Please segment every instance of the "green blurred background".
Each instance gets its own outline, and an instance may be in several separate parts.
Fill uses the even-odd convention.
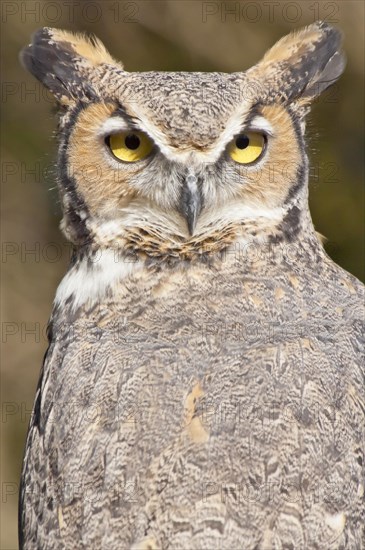
[[[336,262],[359,278],[364,279],[363,213],[364,85],[364,1],[241,2],[161,1],[42,1],[10,2],[1,0],[2,38],[2,267],[3,294],[2,307],[2,430],[1,465],[2,487],[1,549],[17,549],[17,490],[25,436],[42,359],[46,346],[45,329],[56,287],[67,267],[70,250],[59,231],[60,211],[54,180],[55,126],[51,96],[18,64],[18,53],[36,29],[45,26],[92,32],[99,36],[113,55],[123,61],[127,70],[208,71],[241,71],[253,65],[275,41],[291,30],[308,24],[319,18],[328,20],[343,29],[348,62],[346,72],[337,85],[317,101],[308,120],[308,135],[312,168],[310,187],[311,211],[317,230],[327,237],[326,250]]]

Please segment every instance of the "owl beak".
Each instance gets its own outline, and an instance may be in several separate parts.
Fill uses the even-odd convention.
[[[198,184],[198,178],[194,175],[190,173],[185,179],[181,197],[181,204],[180,202],[181,211],[187,222],[188,230],[191,237],[194,233],[198,217],[202,209],[203,202],[201,193]]]

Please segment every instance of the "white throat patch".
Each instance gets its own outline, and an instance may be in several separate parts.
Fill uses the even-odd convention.
[[[107,292],[113,289],[119,282],[132,274],[143,266],[143,262],[122,257],[117,249],[100,249],[92,259],[86,257],[74,265],[67,273],[61,282],[57,290],[54,303],[59,306],[73,295],[73,308],[76,308],[87,303],[91,305],[97,301],[102,299],[106,296]]]

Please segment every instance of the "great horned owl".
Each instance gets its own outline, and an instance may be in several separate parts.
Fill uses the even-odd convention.
[[[40,29],[22,53],[23,65],[53,93],[60,107],[59,130],[58,182],[63,208],[62,230],[75,247],[71,265],[57,291],[49,328],[49,347],[45,357],[26,444],[20,499],[20,539],[22,548],[165,549],[295,549],[362,549],[363,503],[364,382],[361,361],[362,348],[363,288],[359,281],[333,263],[326,254],[314,230],[308,208],[308,164],[305,145],[305,116],[312,100],[339,77],[345,66],[339,31],[320,21],[281,39],[254,68],[238,73],[126,72],[97,39],[48,28]]]

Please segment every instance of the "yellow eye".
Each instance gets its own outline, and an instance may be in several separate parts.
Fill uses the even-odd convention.
[[[153,148],[153,142],[144,133],[136,131],[131,132],[129,131],[109,135],[106,140],[106,141],[111,151],[116,158],[125,162],[135,162],[141,160],[149,155]]]
[[[230,143],[228,150],[229,154],[234,161],[241,164],[249,164],[254,162],[259,159],[265,148],[266,139],[264,135],[256,132],[248,132],[239,135]]]

